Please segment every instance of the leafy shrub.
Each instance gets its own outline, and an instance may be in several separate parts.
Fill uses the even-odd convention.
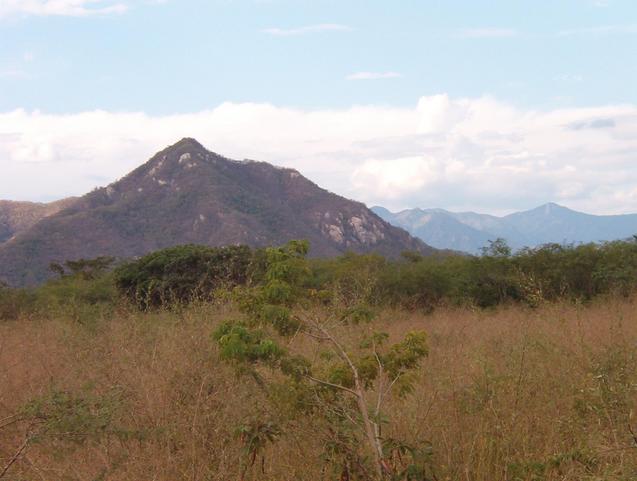
[[[194,245],[184,245],[164,249],[145,256],[138,260],[120,266],[115,272],[115,284],[122,294],[143,309],[176,303],[187,303],[197,298],[209,299],[217,288],[244,284],[248,281],[253,264],[253,253],[248,246],[232,246],[217,248]]]

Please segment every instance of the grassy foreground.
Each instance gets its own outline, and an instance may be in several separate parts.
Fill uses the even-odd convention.
[[[160,311],[144,313],[123,306],[86,325],[63,316],[0,322],[0,478],[14,480],[239,480],[245,467],[245,479],[286,481],[339,479],[325,469],[321,459],[324,449],[313,434],[317,420],[296,421],[252,463],[246,464],[244,446],[236,430],[248,416],[259,417],[263,408],[260,388],[221,361],[211,333],[222,321],[237,315],[232,305],[197,304],[178,312]],[[633,299],[599,299],[585,306],[571,303],[546,304],[534,309],[518,305],[495,310],[439,309],[428,315],[384,309],[371,327],[388,332],[393,339],[418,328],[428,332],[430,353],[418,369],[414,392],[404,400],[390,399],[388,407],[393,419],[387,434],[409,440],[427,440],[431,445],[431,470],[434,479],[475,481],[544,480],[637,480],[637,368],[637,310]],[[310,358],[312,346],[295,337],[292,341]]]

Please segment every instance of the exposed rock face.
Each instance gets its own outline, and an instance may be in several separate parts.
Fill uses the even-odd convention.
[[[389,256],[397,256],[404,250],[415,250],[425,254],[435,251],[401,229],[388,224],[362,204],[341,197],[322,189],[293,169],[279,168],[263,162],[231,160],[208,151],[193,139],[184,139],[155,156],[121,180],[80,198],[67,209],[44,219],[0,247],[0,278],[16,285],[32,284],[47,279],[49,262],[106,255],[125,257],[142,255],[150,251],[178,244],[191,243],[210,245],[245,244],[255,247],[282,244],[292,239],[310,240],[312,256],[332,256],[349,250],[357,252],[376,252]]]
[[[323,215],[318,214],[316,217],[321,219],[316,226],[331,239],[336,243],[341,245],[347,249],[357,244],[369,246],[374,246],[384,240],[385,236],[384,231],[384,223],[376,216],[370,216],[363,212],[357,216],[356,215],[346,218],[341,212],[335,215],[325,211]]]

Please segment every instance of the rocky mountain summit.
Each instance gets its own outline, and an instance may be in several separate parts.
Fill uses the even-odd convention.
[[[234,244],[245,244],[255,247],[282,244],[293,238],[310,240],[312,256],[329,256],[351,251],[362,253],[374,252],[393,257],[408,249],[426,254],[435,250],[401,229],[390,225],[361,203],[346,199],[322,189],[293,169],[280,168],[264,162],[231,160],[207,150],[195,140],[186,138],[158,153],[147,162],[120,180],[79,198],[64,210],[44,218],[0,246],[0,278],[14,285],[31,285],[47,279],[49,262],[108,255],[119,257],[135,257],[157,249],[179,244],[194,243],[215,246]]]

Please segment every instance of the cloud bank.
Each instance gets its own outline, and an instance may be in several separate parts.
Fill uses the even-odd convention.
[[[119,178],[149,158],[153,153],[183,137],[195,137],[211,150],[236,159],[250,158],[293,167],[331,191],[372,204],[381,204],[393,209],[418,206],[504,213],[553,201],[594,213],[637,212],[637,105],[620,105],[540,111],[520,109],[489,97],[456,99],[443,94],[420,98],[413,108],[362,106],[339,110],[301,110],[256,103],[224,103],[209,111],[167,116],[150,116],[143,113],[86,112],[68,115],[56,115],[18,110],[0,114],[0,198],[42,200],[80,194]]]

